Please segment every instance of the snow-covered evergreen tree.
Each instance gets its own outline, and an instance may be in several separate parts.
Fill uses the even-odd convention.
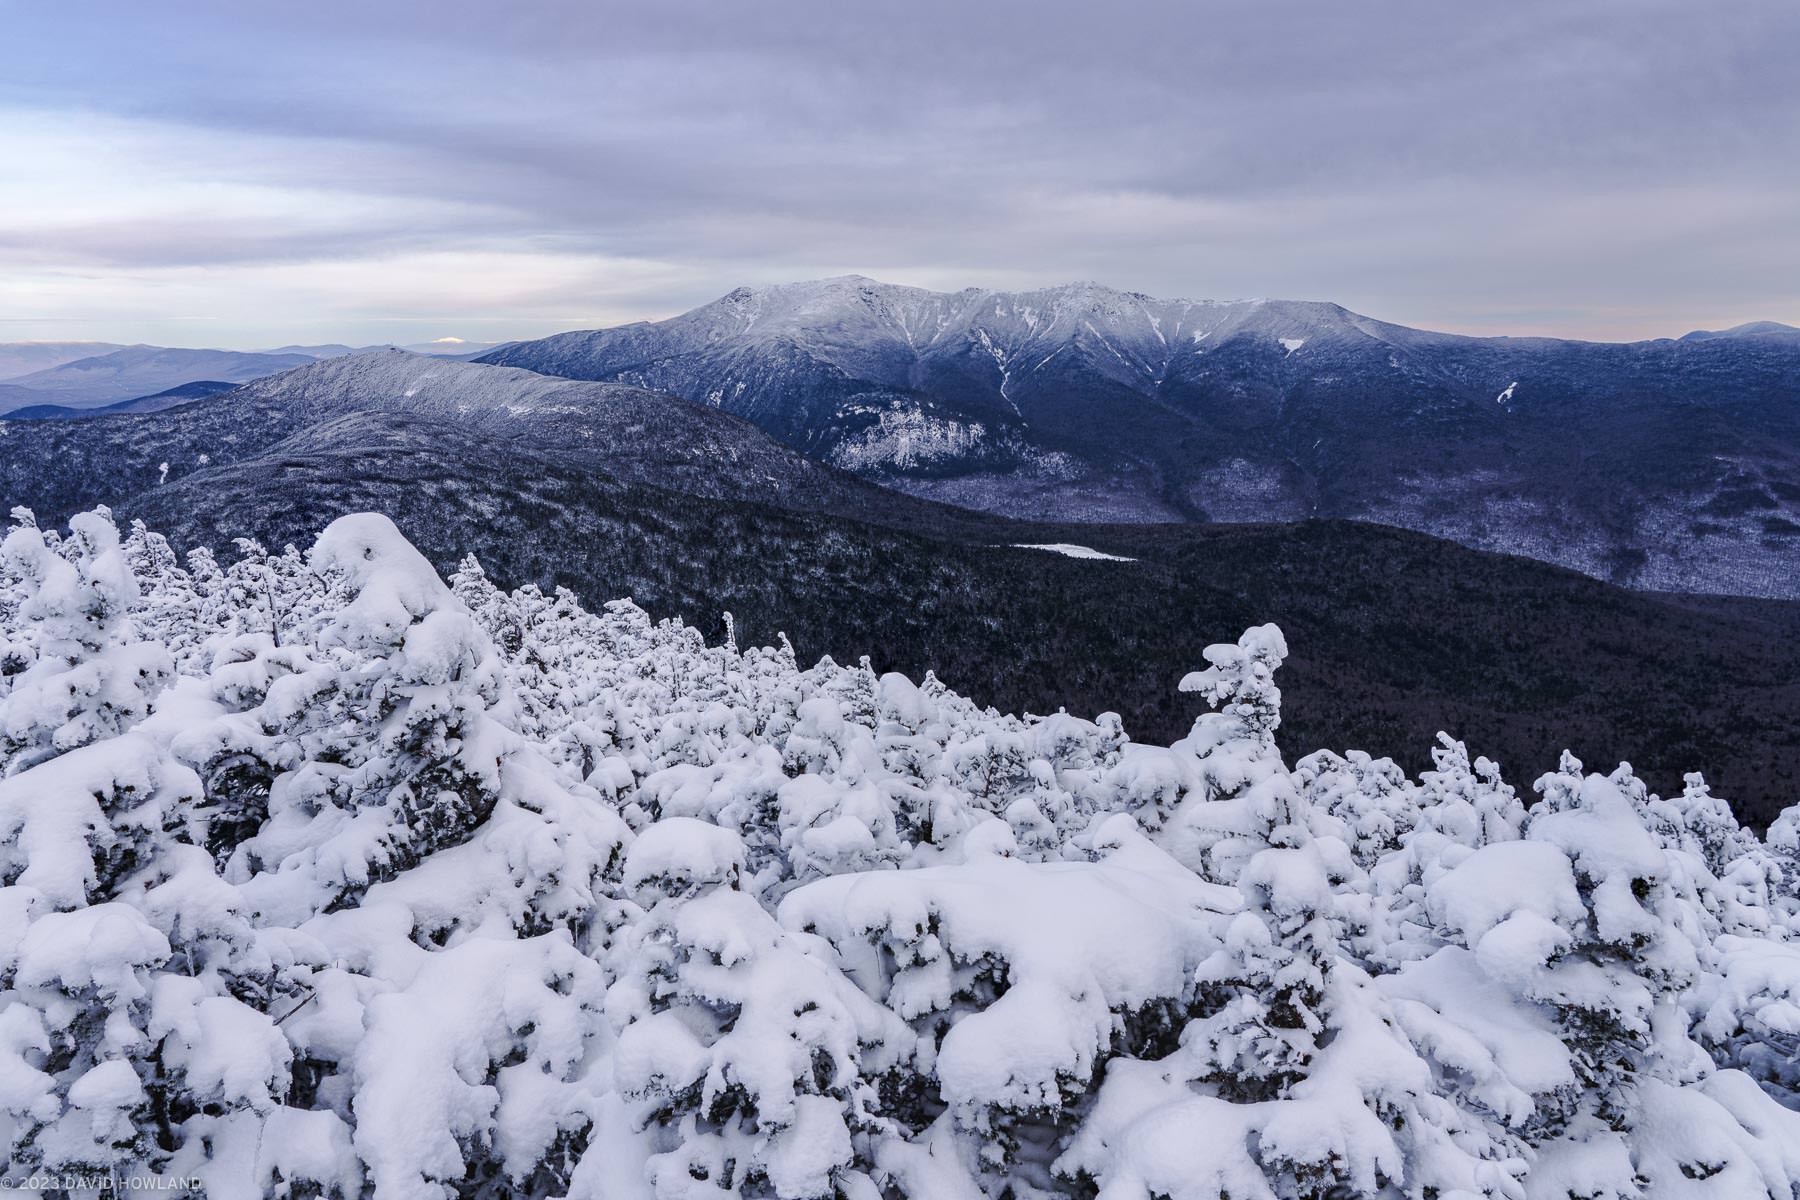
[[[1391,759],[1373,759],[1366,752],[1352,750],[1345,757],[1323,750],[1303,758],[1296,766],[1294,776],[1316,823],[1348,845],[1358,866],[1366,870],[1399,847],[1419,821],[1420,802],[1414,785]]]
[[[637,1108],[639,1125],[653,1127],[655,1152],[648,1160],[648,1176],[658,1198],[768,1194],[787,1200],[835,1196],[872,1161],[866,1142],[883,1130],[878,1082],[911,1052],[911,1032],[900,1019],[864,995],[803,937],[784,930],[754,897],[739,889],[744,863],[743,845],[731,831],[691,818],[671,817],[653,824],[632,844],[622,880],[642,911],[621,928],[611,952],[607,1009],[620,1037],[612,1060],[619,1093]]]
[[[68,538],[52,545],[33,524],[19,524],[0,545],[0,559],[18,586],[17,626],[6,640],[25,666],[11,674],[11,686],[0,705],[0,770],[10,775],[64,752],[122,732],[148,716],[151,702],[174,668],[164,647],[140,639],[131,613],[140,593],[109,514],[98,511],[73,517]]]
[[[1278,627],[1265,625],[1246,631],[1235,644],[1216,644],[1206,648],[1207,669],[1190,673],[1180,681],[1180,691],[1200,694],[1216,710],[1199,717],[1190,735],[1173,749],[1191,759],[1192,780],[1177,812],[1168,820],[1163,839],[1179,859],[1217,882],[1232,884],[1250,858],[1268,846],[1296,846],[1307,839],[1305,810],[1296,783],[1285,766],[1274,736],[1280,722],[1280,692],[1273,675],[1287,655],[1287,645]]]

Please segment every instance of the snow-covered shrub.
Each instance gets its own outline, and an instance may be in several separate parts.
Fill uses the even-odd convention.
[[[889,1111],[906,1133],[921,1134],[937,1124],[976,1139],[968,1167],[1003,1181],[1011,1175],[1044,1181],[1059,1145],[1053,1131],[1092,1086],[1110,1052],[1168,1043],[1201,989],[1196,970],[1217,940],[1233,894],[1205,883],[1149,843],[1128,819],[1098,828],[1089,841],[1093,861],[1042,863],[1019,862],[1007,826],[991,818],[966,837],[961,862],[902,871],[843,875],[806,886],[782,901],[782,924],[821,935],[835,948],[847,973],[916,1031],[924,1061],[899,1091],[909,1102]]]
[[[1800,1170],[1800,806],[1758,839],[1697,776],[1661,799],[1625,766],[1598,776],[1565,754],[1529,812],[1495,765],[1442,734],[1420,779],[1362,751],[1311,753],[1290,770],[1276,744],[1284,638],[1270,625],[1214,647],[1182,685],[1211,707],[1174,747],[1132,744],[1116,716],[1008,717],[944,686],[825,660],[802,670],[791,647],[716,645],[623,599],[589,611],[569,590],[503,589],[466,559],[446,583],[383,517],[336,521],[307,553],[241,542],[229,563],[85,513],[61,536],[18,511],[0,566],[0,1176],[46,1171],[199,1178],[209,1195],[365,1200],[654,1197],[1271,1200],[1794,1196]]]
[[[1367,870],[1399,846],[1418,822],[1420,804],[1416,788],[1392,759],[1373,759],[1362,751],[1351,751],[1345,757],[1323,749],[1297,762],[1294,776],[1313,815],[1315,825],[1328,830],[1347,845],[1359,867]]]
[[[784,1200],[832,1196],[858,1161],[855,1143],[882,1129],[878,1081],[912,1051],[910,1031],[900,1019],[862,993],[810,939],[784,929],[752,896],[738,889],[744,858],[742,843],[729,831],[695,819],[676,817],[655,823],[634,842],[625,862],[624,883],[642,909],[620,929],[609,957],[608,1014],[618,1032],[613,1074],[621,1096],[637,1108],[639,1124],[656,1130],[648,1172],[658,1198],[766,1191]]]

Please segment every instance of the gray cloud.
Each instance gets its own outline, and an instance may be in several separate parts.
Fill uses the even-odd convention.
[[[406,255],[472,251],[590,258],[596,267],[513,284],[529,318],[677,310],[742,282],[851,270],[946,285],[1046,282],[1082,275],[1162,294],[1324,296],[1394,320],[1480,330],[1644,337],[1753,315],[1800,321],[1800,167],[1800,90],[1790,85],[1800,11],[1790,0],[1587,0],[1475,6],[1408,0],[1132,4],[494,4],[16,5],[5,12],[14,58],[0,84],[0,105],[66,120],[120,119],[171,133],[168,175],[309,198],[298,220],[226,197],[138,211],[125,195],[97,214],[0,236],[0,268],[82,272],[104,294],[108,276],[206,265],[222,278],[283,263],[357,263],[402,272]],[[270,282],[257,322],[320,321]],[[656,263],[609,284],[606,262]],[[340,318],[350,326],[374,316],[346,300]]]

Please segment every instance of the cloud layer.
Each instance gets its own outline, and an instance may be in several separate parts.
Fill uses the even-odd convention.
[[[77,336],[250,346],[279,341],[513,337],[676,312],[737,285],[852,271],[935,287],[1036,285],[1084,276],[1161,295],[1325,297],[1391,320],[1473,331],[1646,337],[1759,317],[1800,321],[1800,90],[1791,85],[1800,11],[1790,0],[1569,0],[1474,6],[1407,0],[1133,4],[503,4],[0,4],[10,46],[0,105],[0,340]]]

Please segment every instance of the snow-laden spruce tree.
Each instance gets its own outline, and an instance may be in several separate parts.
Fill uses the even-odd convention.
[[[292,673],[264,690],[253,720],[277,742],[268,755],[282,770],[269,784],[266,822],[236,848],[240,870],[258,873],[254,888],[270,905],[297,904],[296,913],[344,904],[372,883],[418,864],[435,851],[461,843],[490,815],[499,795],[499,765],[507,744],[510,698],[491,646],[436,573],[383,517],[342,518],[322,534],[311,555],[312,569],[348,600],[314,620],[305,661],[280,656],[272,629],[248,644]],[[278,624],[280,588],[262,556],[251,554],[256,610]]]
[[[325,593],[318,562],[311,563],[291,544],[279,553],[272,553],[253,539],[237,539],[238,558],[224,571],[222,599],[238,632],[265,633],[279,645],[303,635],[323,604]]]
[[[1092,1110],[1056,1164],[1060,1174],[1119,1197],[1274,1197],[1514,1194],[1526,1169],[1524,1144],[1481,1111],[1444,1092],[1431,1043],[1414,1041],[1403,1031],[1392,1000],[1351,955],[1346,925],[1366,917],[1368,880],[1344,837],[1360,842],[1367,862],[1394,851],[1416,828],[1412,786],[1390,766],[1364,757],[1314,756],[1298,780],[1289,776],[1272,744],[1280,706],[1272,675],[1281,655],[1271,630],[1254,630],[1239,645],[1208,648],[1213,670],[1192,681],[1222,705],[1222,713],[1197,725],[1201,770],[1217,781],[1222,764],[1207,763],[1224,746],[1254,765],[1233,809],[1199,809],[1208,814],[1240,813],[1235,829],[1237,911],[1220,928],[1218,945],[1195,970],[1196,996],[1162,1057],[1113,1058]],[[1265,797],[1260,808],[1241,799]]]
[[[622,883],[631,893],[633,914],[620,929],[609,956],[608,1014],[619,1036],[612,1063],[619,1092],[635,1109],[637,1124],[653,1133],[647,1175],[657,1197],[670,1199],[735,1194],[810,1200],[839,1194],[856,1179],[866,1188],[872,1140],[884,1132],[879,1082],[912,1054],[912,1033],[900,1019],[860,992],[809,939],[783,929],[753,897],[741,890],[745,852],[735,833],[693,818],[671,817],[653,824],[631,845]]]
[[[1217,644],[1206,647],[1207,669],[1190,673],[1180,681],[1180,691],[1200,694],[1214,709],[1198,718],[1190,735],[1174,747],[1178,754],[1191,758],[1191,781],[1179,806],[1166,822],[1163,841],[1179,859],[1211,880],[1232,885],[1251,856],[1270,846],[1295,846],[1306,840],[1306,809],[1274,739],[1280,723],[1280,692],[1273,675],[1287,655],[1286,641],[1277,627],[1268,624],[1246,631],[1236,643]]]
[[[11,775],[54,756],[122,732],[148,715],[151,701],[174,669],[166,648],[140,639],[131,613],[140,593],[109,514],[100,511],[74,516],[68,537],[51,544],[33,522],[22,520],[0,545],[0,561],[17,596],[14,629],[8,631],[9,658],[18,664],[0,706],[0,772]]]
[[[12,768],[0,791],[0,1054],[6,1063],[0,1100],[9,1178],[40,1172],[115,1176],[162,1170],[201,1147],[225,1121],[272,1112],[290,1062],[289,1049],[265,1011],[280,996],[281,953],[254,930],[237,891],[219,879],[209,856],[193,844],[193,813],[203,800],[201,780],[168,753],[178,715],[149,715],[170,669],[165,649],[138,638],[129,612],[138,590],[104,512],[74,517],[70,536],[53,542],[25,523],[7,541],[6,556],[29,586],[15,617],[33,647],[33,663],[8,697]]]
[[[189,660],[211,632],[201,617],[202,594],[189,571],[181,566],[180,559],[165,537],[149,530],[141,520],[133,522],[121,548],[138,587],[139,599],[134,615],[136,625],[146,639],[160,643],[169,651],[178,666],[191,669],[197,665]]]
[[[1511,998],[1513,1011],[1548,1021],[1562,1047],[1561,1058],[1544,1048],[1510,1068],[1529,1067],[1538,1075],[1515,1100],[1525,1120],[1516,1122],[1534,1148],[1530,1195],[1685,1195],[1709,1180],[1699,1194],[1781,1196],[1800,1178],[1800,1156],[1754,1150],[1776,1128],[1800,1132],[1800,1119],[1780,1108],[1738,1071],[1719,1071],[1692,1038],[1680,997],[1702,981],[1699,900],[1649,830],[1629,771],[1575,778],[1568,756],[1542,789],[1559,802],[1533,811],[1523,840],[1489,844],[1431,883],[1430,904],[1454,945],[1440,956],[1470,952],[1471,990],[1494,987]]]
[[[1194,971],[1216,941],[1230,895],[1202,881],[1148,842],[1126,817],[1101,823],[1082,839],[1082,861],[1021,862],[1008,825],[990,816],[961,837],[947,861],[910,870],[840,875],[800,888],[780,904],[782,924],[824,937],[851,978],[910,1026],[921,1050],[885,1086],[890,1135],[876,1143],[876,1163],[908,1194],[980,1194],[977,1188],[1053,1187],[1066,1132],[1115,1048],[1169,1045],[1200,989]]]
[[[1153,1059],[1112,1058],[1093,1108],[1057,1165],[1063,1175],[1121,1197],[1253,1197],[1514,1195],[1528,1165],[1524,1143],[1441,1083],[1454,1072],[1441,1066],[1429,1041],[1414,1041],[1398,1019],[1396,1002],[1351,960],[1314,946],[1311,955],[1279,944],[1269,927],[1317,925],[1327,889],[1310,847],[1266,851],[1254,858],[1245,874],[1268,898],[1232,923],[1220,952],[1200,969],[1213,1008],[1188,1023],[1172,1053]]]
[[[1190,1025],[1183,1036],[1194,1070],[1224,1098],[1240,1101],[1266,1101],[1286,1094],[1306,1076],[1326,1032],[1328,983],[1344,935],[1327,856],[1342,844],[1313,842],[1298,848],[1260,851],[1246,866],[1238,884],[1245,906],[1225,929],[1221,947],[1200,966],[1197,976],[1208,1013]]]
[[[1494,763],[1484,757],[1471,761],[1466,745],[1441,731],[1431,752],[1435,769],[1423,772],[1412,798],[1415,824],[1400,836],[1399,844],[1366,865],[1369,877],[1360,890],[1358,952],[1365,964],[1373,962],[1389,966],[1432,953],[1442,941],[1425,905],[1429,884],[1482,846],[1519,838],[1527,810]]]
[[[464,608],[384,517],[342,519],[321,535],[310,562],[329,587],[301,646],[276,646],[267,632],[220,638],[210,688],[212,719],[193,723],[176,738],[178,751],[213,768],[220,787],[242,787],[245,776],[218,775],[219,754],[246,755],[262,774],[265,805],[241,804],[234,821],[249,834],[217,848],[260,920],[292,930],[281,1020],[293,1057],[287,1105],[270,1123],[308,1125],[305,1153],[265,1158],[267,1128],[244,1124],[233,1133],[248,1158],[186,1165],[228,1191],[255,1180],[358,1194],[365,1178],[380,1195],[416,1197],[562,1194],[569,1186],[590,1136],[595,1046],[609,1037],[600,1002],[603,977],[594,956],[623,918],[605,880],[616,875],[630,832],[597,794],[567,780],[509,725],[512,707],[491,647]]]
[[[1417,788],[1390,758],[1374,759],[1364,752],[1353,750],[1342,756],[1324,749],[1299,760],[1293,773],[1316,826],[1347,844],[1358,866],[1366,871],[1398,847],[1419,821],[1421,807]]]

